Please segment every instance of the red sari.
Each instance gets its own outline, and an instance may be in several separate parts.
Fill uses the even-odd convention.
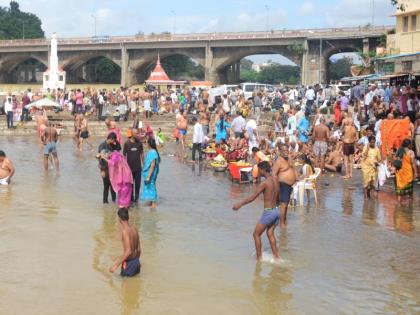
[[[337,101],[334,106],[335,123],[337,126],[340,125],[341,125],[341,119],[342,121],[341,112],[341,106],[339,101]]]

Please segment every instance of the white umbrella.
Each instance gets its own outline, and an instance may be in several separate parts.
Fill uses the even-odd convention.
[[[24,107],[31,110],[34,107],[38,109],[58,108],[60,108],[60,105],[56,102],[47,98],[44,98],[29,104]]]

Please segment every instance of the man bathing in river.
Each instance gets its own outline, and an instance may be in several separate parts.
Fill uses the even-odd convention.
[[[141,252],[139,236],[137,229],[129,224],[129,216],[127,208],[119,208],[118,213],[119,221],[121,229],[123,249],[123,255],[116,260],[114,264],[109,270],[112,274],[121,264],[121,276],[126,277],[132,277],[139,273],[141,268],[140,257]]]
[[[5,152],[4,152],[0,150],[0,185],[9,185],[11,180],[15,172],[15,169],[12,162],[6,156]]]
[[[264,211],[260,220],[256,225],[253,235],[255,243],[257,261],[262,259],[262,252],[261,235],[265,230],[270,243],[274,259],[279,258],[274,231],[279,219],[279,212],[277,207],[279,194],[279,183],[277,178],[271,174],[271,168],[269,162],[263,161],[258,164],[259,174],[266,179],[261,183],[253,194],[247,198],[233,206],[233,210],[237,211],[243,206],[252,202],[262,193],[264,197]]]
[[[56,148],[56,144],[58,140],[58,133],[56,129],[52,126],[51,126],[50,122],[46,122],[46,127],[42,134],[42,135],[41,139],[44,146],[44,168],[47,172],[48,168],[48,164],[49,156],[52,155],[53,161],[57,170],[59,169],[59,162]]]
[[[285,228],[287,224],[287,212],[291,194],[293,191],[293,186],[296,181],[296,172],[292,165],[288,160],[289,152],[288,147],[285,143],[280,146],[280,154],[278,158],[273,167],[273,175],[278,179],[279,183],[280,194],[279,198],[280,212],[280,227]]]

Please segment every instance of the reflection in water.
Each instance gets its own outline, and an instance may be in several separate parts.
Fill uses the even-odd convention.
[[[409,232],[413,230],[413,208],[411,203],[411,206],[405,205],[398,208],[395,213],[395,229],[402,232]]]
[[[286,291],[288,286],[292,281],[292,277],[289,270],[274,265],[272,266],[266,264],[256,263],[253,281],[253,294],[258,302],[257,303],[259,310],[261,314],[277,314],[276,310],[281,310],[285,311],[289,309],[288,304],[292,300],[293,294]],[[267,268],[269,271],[267,274]],[[274,282],[273,279],[277,279]]]
[[[363,212],[362,216],[364,224],[375,224],[377,219],[379,204],[371,199],[369,199],[365,198],[363,202]]]
[[[353,213],[353,197],[352,197],[354,189],[347,187],[344,189],[342,203],[343,213],[348,215],[352,215]]]

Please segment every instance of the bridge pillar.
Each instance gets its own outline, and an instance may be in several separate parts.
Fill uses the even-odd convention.
[[[364,54],[368,54],[370,50],[369,39],[370,38],[364,38],[363,41],[363,52]]]
[[[217,71],[217,70],[214,66],[214,54],[212,48],[211,48],[209,43],[207,43],[205,50],[205,81],[210,81],[215,85],[219,84],[219,77]]]
[[[121,48],[121,86],[126,87],[130,87],[132,84],[129,79],[129,55],[127,50],[125,46],[122,45]]]
[[[301,80],[303,85],[313,85],[317,83],[326,83],[327,78],[327,74],[328,60],[324,55],[323,50],[325,47],[322,40],[314,40],[312,41],[307,41],[307,48],[303,55],[302,61],[301,74],[302,78]]]

